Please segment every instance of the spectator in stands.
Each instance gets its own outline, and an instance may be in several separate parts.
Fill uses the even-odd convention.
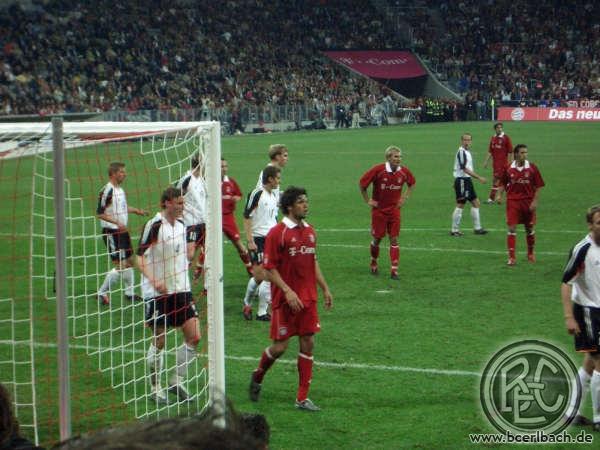
[[[92,450],[101,449],[106,450],[126,448],[130,450],[161,450],[170,448],[181,450],[195,450],[199,449],[222,450],[267,450],[270,436],[269,426],[264,416],[259,414],[249,414],[239,415],[230,407],[224,415],[215,407],[211,407],[201,416],[168,418],[157,421],[152,420],[136,422],[119,426],[108,428],[95,433],[75,437],[63,442],[53,449],[58,450]],[[225,428],[219,425],[224,422]]]

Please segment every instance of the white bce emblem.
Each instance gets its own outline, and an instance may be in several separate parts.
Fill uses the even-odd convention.
[[[493,355],[483,371],[480,386],[480,400],[483,411],[490,422],[501,433],[533,434],[537,431],[553,434],[559,433],[567,427],[576,415],[581,397],[581,389],[576,367],[568,356],[560,349],[545,342],[534,340],[511,343]]]

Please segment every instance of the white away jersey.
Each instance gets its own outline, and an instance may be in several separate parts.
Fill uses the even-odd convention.
[[[269,192],[262,188],[256,189],[249,194],[244,213],[244,217],[252,220],[252,236],[261,237],[265,237],[271,228],[277,224],[278,200],[278,195],[275,194],[275,190]]]
[[[158,213],[144,225],[137,252],[138,256],[144,256],[147,269],[155,280],[161,280],[165,285],[169,294],[191,291],[188,269],[186,230],[184,223],[178,219],[172,226],[160,213]],[[160,295],[146,277],[142,275],[142,294],[145,299],[153,298]]]
[[[125,192],[120,186],[116,187],[110,181],[102,189],[99,194],[97,210],[97,214],[105,214],[125,226],[128,224],[128,209]],[[100,220],[101,228],[118,229],[118,226],[110,222]]]
[[[472,157],[471,152],[461,146],[458,150],[455,158],[453,176],[456,178],[470,178],[471,176],[464,172],[465,168],[473,172],[473,161]]]
[[[206,212],[207,198],[205,182],[201,177],[197,177],[192,174],[192,171],[189,171],[174,185],[181,190],[184,198],[184,206],[183,219],[186,226],[191,226],[206,223]]]
[[[587,236],[574,246],[570,254],[569,259],[564,271],[562,281],[573,286],[573,301],[583,306],[587,306],[596,308],[600,308],[600,248],[588,234]]]

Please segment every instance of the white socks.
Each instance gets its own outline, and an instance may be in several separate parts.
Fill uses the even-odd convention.
[[[462,217],[463,209],[461,208],[456,207],[452,215],[452,231],[455,232],[459,231],[461,221]]]
[[[472,207],[470,212],[473,221],[473,225],[475,230],[478,230],[482,228],[480,218],[479,208]]]
[[[176,353],[176,370],[174,374],[170,376],[170,384],[172,385],[177,384],[183,379],[187,378],[187,368],[190,362],[195,358],[196,354],[195,348],[191,347],[186,343],[184,343],[178,347]]]
[[[257,314],[258,316],[262,316],[267,314],[268,305],[271,303],[271,283],[268,281],[264,281],[260,284],[258,294],[259,298],[259,302]]]
[[[146,364],[149,374],[150,379],[150,383],[154,386],[160,385],[160,374],[162,370],[163,365],[162,350],[157,349],[157,347],[153,344],[151,344],[146,356]]]
[[[252,297],[254,296],[259,285],[254,278],[255,277],[251,277],[248,282],[246,292],[243,300],[244,304],[250,306]]]
[[[121,272],[114,268],[107,273],[105,279],[98,292],[98,295],[104,295],[110,291],[111,287],[114,283],[118,281],[121,276]]]
[[[130,296],[134,296],[134,271],[133,266],[122,270],[118,270],[114,268],[106,274],[105,280],[98,291],[98,295],[104,295],[110,292],[112,286],[121,278],[123,282],[124,287],[125,295]]]
[[[592,398],[593,412],[593,422],[595,423],[600,422],[600,372],[594,370],[591,378],[590,385],[591,394]]]
[[[125,289],[125,295],[130,296],[134,296],[134,269],[131,267],[121,270],[123,282]]]
[[[577,414],[581,415],[585,398],[590,388],[591,377],[583,367],[580,367],[578,371],[578,376],[580,381],[581,387],[581,399],[579,407]]]

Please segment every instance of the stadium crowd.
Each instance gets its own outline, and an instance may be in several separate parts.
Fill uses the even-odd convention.
[[[284,3],[243,0],[229,1],[224,5],[208,1],[134,2],[119,4],[106,0],[91,3],[61,0],[53,2],[36,3],[34,8],[25,9],[19,4],[13,5],[0,14],[0,33],[3,42],[0,75],[1,113],[10,114],[97,111],[116,109],[136,110],[141,109],[190,108],[209,109],[225,105],[234,109],[243,104],[255,105],[309,103],[324,110],[324,103],[368,101],[380,95],[381,88],[375,83],[349,73],[327,61],[318,50],[327,48],[386,47],[385,36],[376,15],[370,10],[359,7],[359,1],[293,1]],[[97,11],[112,11],[98,15]]]
[[[577,0],[570,2],[543,0],[535,2],[508,0],[492,1],[462,0],[458,2],[421,0],[422,7],[401,16],[413,26],[415,50],[420,54],[461,93],[468,93],[473,97],[495,98],[499,102],[531,102],[547,105],[553,101],[557,102],[581,98],[600,99],[600,69],[598,55],[600,51],[600,4],[587,0]]]
[[[0,114],[45,114],[61,112],[98,112],[110,110],[142,110],[197,109],[206,113],[224,107],[236,117],[242,106],[309,105],[317,117],[334,114],[336,104],[343,104],[347,109],[360,107],[364,118],[388,93],[385,87],[340,68],[319,53],[325,49],[385,49],[406,47],[406,34],[389,30],[397,15],[412,26],[412,46],[438,74],[476,106],[489,100],[544,103],[577,98],[598,98],[600,94],[600,72],[597,61],[600,50],[600,6],[589,0],[566,2],[544,0],[534,3],[521,0],[440,2],[424,0],[386,2],[396,11],[387,16],[378,7],[366,8],[360,0],[293,0],[285,3],[250,0],[229,0],[224,5],[202,0],[131,2],[120,4],[104,0],[92,3],[62,0],[11,4],[0,11],[1,56],[0,61]],[[465,107],[464,114],[453,114],[454,118],[478,117]]]

